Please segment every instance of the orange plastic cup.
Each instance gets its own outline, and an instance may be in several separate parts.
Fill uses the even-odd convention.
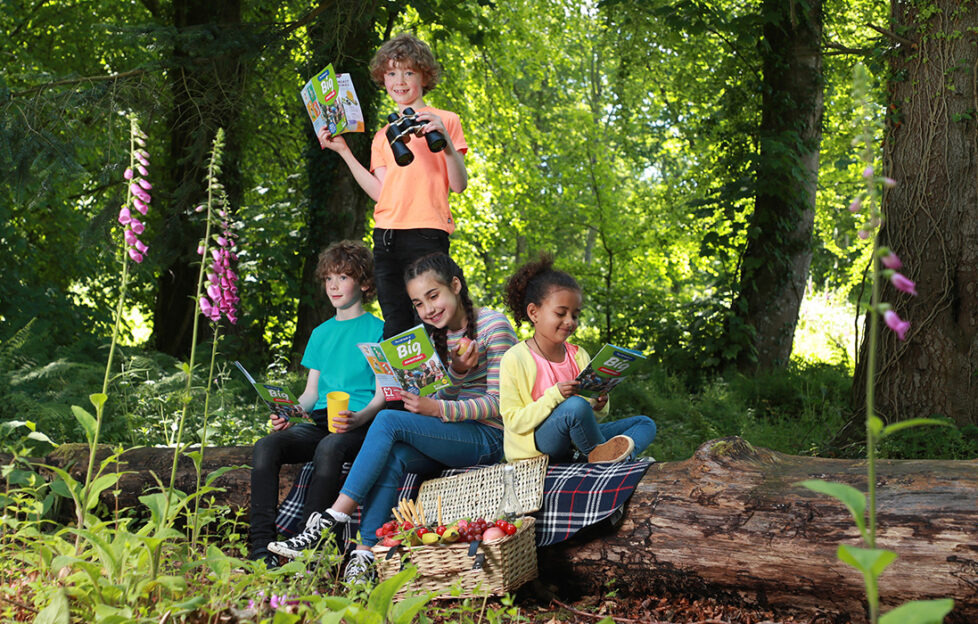
[[[349,394],[341,391],[335,391],[327,394],[328,431],[335,433],[337,432],[334,422],[335,417],[342,411],[347,410],[349,405]]]

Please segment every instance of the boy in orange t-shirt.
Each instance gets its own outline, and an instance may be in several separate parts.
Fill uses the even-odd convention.
[[[415,158],[408,166],[398,166],[386,137],[386,124],[375,136],[372,143],[370,169],[365,168],[355,157],[342,136],[331,137],[325,129],[319,137],[322,146],[339,154],[363,190],[375,201],[374,260],[378,300],[385,320],[384,339],[410,328],[418,322],[404,285],[403,270],[418,258],[432,252],[449,253],[449,235],[456,229],[448,203],[449,190],[460,194],[468,186],[464,157],[467,146],[458,116],[454,113],[427,106],[422,97],[438,84],[440,68],[427,44],[406,32],[382,44],[370,64],[371,76],[378,85],[383,85],[401,114],[408,107],[415,109],[418,122],[427,123],[420,133],[439,131],[448,143],[443,151],[432,153],[421,138],[412,139],[408,144]]]

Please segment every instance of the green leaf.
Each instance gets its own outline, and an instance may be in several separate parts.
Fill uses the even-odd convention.
[[[883,430],[884,424],[882,420],[878,417],[874,415],[868,418],[868,427],[871,433],[875,438],[879,438]]]
[[[923,601],[912,601],[896,607],[879,618],[879,624],[941,624],[945,616],[952,610],[954,603],[952,598]]]
[[[64,589],[58,589],[54,593],[49,604],[37,614],[34,620],[34,624],[69,624],[70,620],[69,618],[70,612],[68,599]]]
[[[319,624],[340,624],[343,620],[346,615],[345,610],[341,610],[337,611],[333,611],[325,614],[321,616],[319,620]]]
[[[172,607],[174,610],[187,612],[196,610],[208,602],[209,595],[201,594],[182,602],[173,604]]]
[[[882,430],[882,438],[905,429],[922,426],[943,426],[954,427],[953,423],[944,420],[929,418],[915,418],[894,423],[887,426]]]
[[[41,432],[33,431],[27,435],[27,439],[43,442],[54,446],[58,445],[50,439],[47,435]]]
[[[861,571],[865,575],[869,575],[873,578],[878,578],[886,568],[897,559],[896,553],[882,549],[866,549],[844,544],[840,544],[837,550],[837,555],[839,559]]]
[[[222,551],[212,544],[208,546],[206,553],[206,562],[208,566],[214,573],[218,580],[225,583],[230,578],[231,570],[231,565],[228,557]]]
[[[95,620],[96,624],[124,624],[133,620],[133,614],[131,608],[127,607],[114,607],[103,604],[98,604],[95,608]]]
[[[81,484],[77,481],[65,470],[59,467],[44,464],[40,464],[41,467],[51,470],[60,480],[52,481],[51,486],[54,491],[66,497],[72,498],[76,504],[80,504],[80,500]]]
[[[367,608],[371,611],[378,614],[385,619],[389,610],[394,596],[404,585],[412,580],[416,576],[418,571],[416,566],[411,565],[392,577],[378,584],[370,594],[367,603]]]
[[[431,600],[436,595],[432,592],[427,594],[410,596],[398,602],[390,609],[389,620],[393,624],[410,624],[419,611],[425,607]]]
[[[88,396],[91,403],[96,409],[97,413],[103,407],[109,397],[103,393],[94,393]]]
[[[71,410],[76,419],[81,425],[85,433],[87,439],[89,443],[94,442],[97,425],[96,419],[88,412],[79,406],[71,405]]]
[[[293,614],[281,609],[276,611],[271,624],[293,624],[299,621],[301,616],[297,614]]]
[[[167,575],[161,575],[156,578],[156,584],[168,590],[171,595],[178,595],[184,593],[187,588],[187,581],[183,576]]]
[[[246,466],[223,466],[212,472],[208,474],[205,480],[205,486],[209,486],[217,479],[228,472],[235,470],[246,468]]]
[[[85,502],[85,509],[88,510],[94,508],[98,501],[100,493],[115,485],[121,476],[121,473],[111,473],[102,475],[93,481],[89,487],[87,493],[87,499]]]
[[[867,539],[865,524],[865,514],[866,502],[865,495],[858,490],[845,484],[816,480],[806,480],[796,484],[816,492],[834,497],[845,505],[852,515],[863,539]]]

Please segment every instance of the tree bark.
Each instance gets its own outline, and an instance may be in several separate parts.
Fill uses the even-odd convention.
[[[747,245],[741,261],[740,291],[733,307],[733,316],[727,328],[729,342],[740,345],[736,364],[741,371],[768,370],[786,365],[789,359],[800,306],[806,286],[812,254],[811,250],[823,107],[823,84],[821,49],[822,27],[822,1],[764,0],[762,10],[767,17],[760,46],[763,68],[762,118],[760,128],[760,153],[757,166],[755,207],[747,229]]]
[[[880,416],[889,421],[944,414],[960,426],[978,424],[978,194],[978,136],[975,112],[978,107],[978,50],[974,30],[978,25],[978,3],[938,0],[927,4],[892,2],[892,18],[898,29],[913,41],[912,45],[899,44],[891,56],[884,173],[897,180],[898,186],[885,192],[882,205],[884,221],[879,233],[880,244],[890,247],[905,263],[901,272],[916,282],[917,297],[906,296],[885,283],[882,297],[912,326],[904,343],[886,328],[881,332],[875,383],[875,409]],[[865,379],[868,324],[855,374],[857,379]],[[863,384],[854,384],[854,404],[862,411],[865,392]]]
[[[309,203],[306,241],[301,251],[303,262],[295,332],[292,343],[292,367],[298,367],[312,330],[336,313],[325,297],[322,283],[315,276],[319,252],[333,242],[346,239],[362,239],[364,232],[366,210],[371,202],[337,154],[322,149],[313,133],[304,108],[298,100],[295,109],[296,123],[302,123],[307,130],[305,157],[309,188]],[[373,128],[378,102],[378,91],[369,75],[368,66],[373,51],[379,44],[376,28],[375,2],[339,4],[327,17],[322,17],[308,29],[316,51],[306,69],[306,74],[310,75],[332,62],[337,72],[350,73],[364,114],[366,128]],[[371,132],[360,133],[343,135],[359,161],[369,168]]]
[[[782,612],[825,613],[838,622],[864,619],[862,580],[857,571],[837,561],[835,551],[840,543],[859,545],[858,534],[849,512],[839,502],[795,485],[808,477],[841,482],[865,490],[865,462],[792,456],[755,448],[737,437],[705,443],[690,460],[653,464],[627,504],[622,522],[612,529],[607,523],[589,528],[570,541],[538,550],[542,579],[565,592],[594,593],[614,578],[620,591],[638,595],[662,591],[695,596],[711,596],[725,602],[760,606]],[[900,557],[880,578],[883,612],[906,600],[954,596],[957,604],[947,623],[978,622],[978,502],[978,461],[881,461],[878,466],[879,547],[894,550]],[[148,471],[166,473],[172,460],[172,449],[144,448],[125,452],[121,469],[134,471],[121,477],[119,506],[137,505],[137,496],[156,486]],[[214,495],[214,503],[244,508],[250,501],[250,471],[238,469],[223,476],[215,483],[226,491]],[[251,447],[209,448],[205,454],[205,474],[221,466],[248,464]],[[61,466],[73,464],[78,472],[86,465],[87,445],[66,445],[46,461]],[[185,492],[194,489],[192,462],[182,459],[176,485]],[[281,493],[283,497],[299,466],[283,467]],[[115,507],[116,499],[107,491],[102,496],[104,504]]]
[[[190,351],[194,316],[198,311],[195,299],[200,258],[195,252],[204,233],[202,221],[192,208],[206,200],[205,172],[215,134],[219,127],[225,128],[227,138],[220,181],[225,186],[232,208],[239,205],[243,194],[239,163],[240,141],[237,125],[241,103],[236,99],[242,91],[246,73],[240,62],[248,44],[240,41],[241,3],[237,0],[215,0],[208,2],[178,0],[173,3],[173,25],[178,33],[169,68],[170,84],[173,101],[169,115],[170,145],[168,157],[158,163],[166,168],[166,192],[157,200],[167,211],[162,235],[154,240],[164,269],[160,274],[153,321],[153,343],[158,350],[176,357],[186,357]]]

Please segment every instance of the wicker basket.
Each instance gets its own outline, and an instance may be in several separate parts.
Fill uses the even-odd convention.
[[[474,552],[471,543],[438,544],[400,548],[374,547],[379,575],[382,581],[396,574],[408,562],[417,566],[420,572],[412,584],[412,589],[435,592],[439,597],[471,597],[510,592],[538,575],[533,516],[526,516],[515,534],[487,544],[482,542]],[[503,493],[503,464],[452,476],[429,480],[422,484],[418,498],[429,522],[434,523],[440,495],[442,507],[442,519],[447,525],[463,517],[488,517],[493,514]],[[539,509],[542,503],[544,477],[548,459],[546,455],[514,463],[517,495],[526,514]]]

